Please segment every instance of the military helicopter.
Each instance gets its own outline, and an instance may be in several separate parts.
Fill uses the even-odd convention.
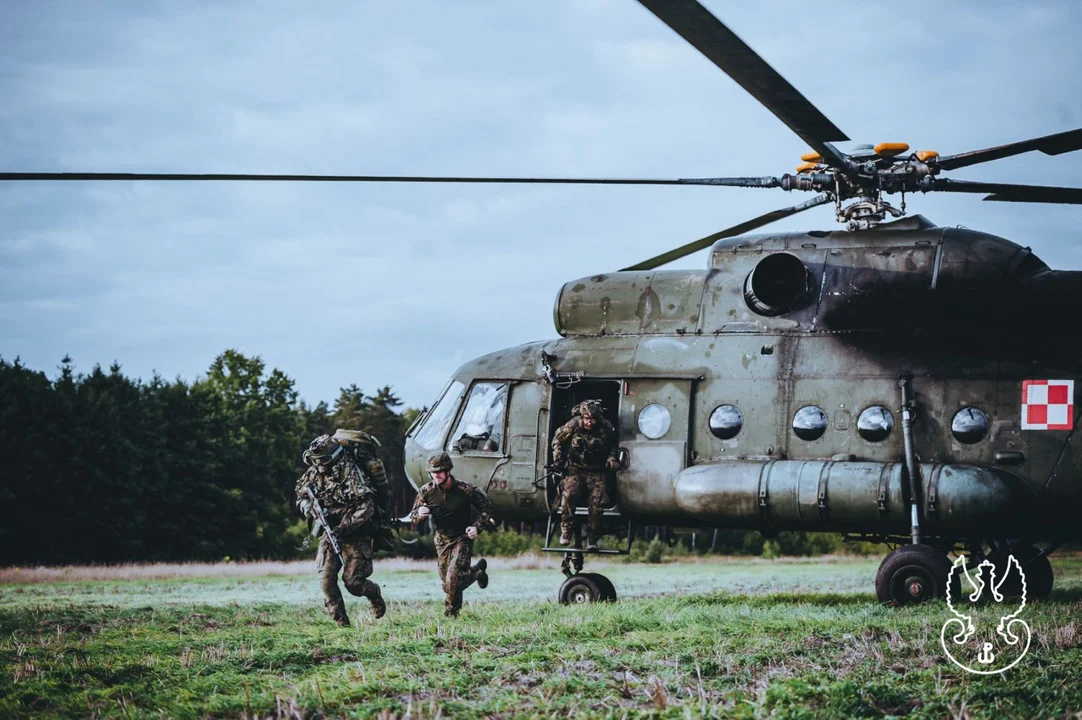
[[[613,480],[615,504],[604,513],[608,530],[631,539],[637,525],[833,531],[854,538],[895,544],[874,578],[878,599],[900,606],[943,595],[954,550],[999,563],[1012,553],[1021,559],[1031,595],[1048,595],[1053,581],[1048,555],[1063,542],[1080,537],[1074,517],[1082,507],[1082,445],[1074,442],[1077,375],[1082,374],[1071,325],[1061,316],[1082,297],[1082,273],[1052,270],[1029,250],[1005,239],[972,230],[937,227],[920,216],[906,216],[907,193],[981,193],[990,201],[1082,204],[1082,189],[949,180],[944,172],[1036,150],[1051,155],[1082,149],[1082,129],[949,156],[892,142],[842,152],[833,143],[849,139],[733,32],[695,0],[638,1],[733,79],[811,147],[795,174],[759,177],[650,179],[102,173],[0,173],[3,180],[240,180],[678,185],[768,188],[815,193],[808,200],[751,219],[631,266],[567,282],[557,293],[553,314],[558,338],[505,349],[465,363],[408,432],[405,463],[412,485],[423,483],[425,458],[437,449],[451,452],[457,476],[486,489],[501,519],[548,520],[551,540],[557,488],[549,450],[552,435],[581,400],[599,398],[618,432],[623,467]],[[560,602],[613,600],[617,591],[605,577],[584,571],[582,548],[546,547],[566,555]],[[745,234],[819,205],[832,205],[843,230],[761,235]],[[704,271],[658,270],[665,264],[709,247],[711,260]]]
[[[1012,553],[1020,558],[1032,596],[1048,596],[1054,582],[1048,555],[1062,541],[1079,537],[1075,520],[1082,498],[1076,474],[1082,450],[1075,442],[1075,377],[1082,369],[1072,339],[1049,309],[1074,306],[1082,295],[1082,273],[1053,271],[1027,248],[983,232],[935,226],[921,216],[905,218],[905,194],[933,192],[983,193],[989,201],[1082,204],[1082,189],[957,181],[940,177],[943,172],[1035,150],[1053,155],[1082,148],[1082,129],[949,156],[888,142],[843,153],[831,143],[849,138],[696,0],[639,1],[762,103],[812,148],[794,175],[660,180],[546,180],[550,182],[712,185],[810,191],[817,195],[627,267],[567,282],[557,294],[553,312],[559,339],[509,348],[467,362],[407,434],[406,467],[413,484],[423,483],[425,455],[440,448],[452,452],[458,476],[486,488],[503,518],[550,518],[546,551],[567,552],[552,545],[556,493],[549,441],[580,400],[600,398],[620,436],[623,466],[614,485],[618,503],[604,513],[611,526],[625,525],[629,546],[635,523],[841,532],[850,537],[899,544],[878,567],[875,585],[879,600],[901,606],[945,595],[954,548],[1003,564]],[[567,553],[561,603],[616,599],[613,583],[597,573],[582,573],[582,553]],[[845,231],[748,236],[743,233],[829,202]],[[661,265],[710,247],[710,265],[703,271],[663,271]],[[898,208],[885,201],[893,193],[902,197]]]

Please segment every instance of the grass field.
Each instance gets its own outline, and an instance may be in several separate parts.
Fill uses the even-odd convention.
[[[231,717],[399,716],[404,717],[623,715],[755,717],[1070,717],[1082,710],[1082,557],[1053,557],[1057,587],[1052,601],[1030,604],[1022,615],[1034,630],[1029,655],[1002,676],[969,675],[946,660],[939,644],[940,627],[949,615],[945,602],[902,611],[879,606],[870,590],[879,559],[689,561],[659,565],[590,564],[613,581],[622,599],[616,604],[564,607],[553,602],[561,577],[552,557],[490,561],[491,587],[469,590],[461,618],[445,619],[433,563],[393,560],[377,563],[376,576],[390,602],[388,616],[373,622],[363,601],[350,601],[353,629],[337,629],[322,612],[315,574],[307,563],[206,566],[0,571],[0,716]]]

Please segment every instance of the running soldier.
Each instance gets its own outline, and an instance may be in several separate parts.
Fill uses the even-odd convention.
[[[297,483],[296,490],[298,506],[303,515],[315,524],[313,532],[321,537],[316,560],[327,611],[339,626],[346,627],[350,624],[342,594],[338,584],[338,573],[342,569],[342,582],[352,595],[365,597],[370,601],[374,618],[381,618],[387,610],[379,585],[367,578],[373,573],[373,538],[379,535],[381,519],[375,490],[342,444],[330,435],[321,435],[313,440],[303,457],[309,467]],[[332,535],[340,548],[334,548]]]
[[[487,561],[483,558],[471,566],[473,542],[486,525],[491,524],[492,505],[484,492],[468,483],[455,479],[451,472],[454,463],[446,452],[439,452],[429,458],[427,468],[432,480],[420,488],[411,513],[411,520],[415,524],[431,517],[435,531],[434,536],[438,559],[438,570],[445,594],[445,616],[456,617],[461,609],[464,590],[476,581],[481,589],[488,587]],[[476,521],[471,524],[471,515],[474,508],[479,512]]]

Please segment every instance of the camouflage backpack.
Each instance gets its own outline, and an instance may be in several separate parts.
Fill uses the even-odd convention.
[[[366,463],[372,459],[378,459],[378,449],[382,446],[375,437],[365,432],[358,430],[351,430],[339,428],[331,437],[345,448],[361,468],[366,470]]]
[[[376,494],[377,505],[381,514],[378,524],[386,524],[392,516],[391,496],[388,477],[385,466],[379,456],[378,451],[381,445],[377,438],[361,430],[353,430],[338,428],[332,437],[343,446],[368,480]],[[388,535],[381,544],[386,546],[389,542],[390,546],[383,549],[393,549],[393,542],[389,538],[389,533],[383,533]]]
[[[381,445],[377,438],[363,431],[338,428],[332,437],[341,444],[368,479],[376,493],[378,501],[386,512],[390,512],[389,502],[390,498],[389,482],[385,466],[379,456],[379,449]]]

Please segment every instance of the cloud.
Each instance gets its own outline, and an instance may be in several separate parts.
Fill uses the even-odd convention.
[[[310,6],[277,0],[183,5],[157,0],[134,5],[117,1],[85,5],[56,2],[0,5],[0,167],[18,170],[109,170],[637,177],[689,177],[791,173],[804,144],[732,81],[635,2],[561,0],[549,3],[324,3]],[[555,335],[550,314],[557,289],[571,279],[616,269],[801,198],[776,192],[709,188],[371,184],[40,184],[0,186],[0,354],[50,369],[69,351],[82,368],[118,359],[129,374],[195,377],[227,346],[258,355],[293,376],[307,400],[333,400],[339,387],[392,385],[410,406],[428,404],[460,362],[493,350]],[[1067,69],[1082,67],[1082,49],[1073,38],[1082,15],[1077,3],[926,2],[897,7],[845,1],[826,14],[820,6],[771,0],[744,7],[711,1],[707,5],[856,141],[897,140],[952,153],[1067,129],[1082,116],[1082,81]],[[1018,240],[1061,268],[1082,268],[1077,208],[982,203],[975,197],[911,197],[910,209],[943,224],[964,224]],[[965,170],[958,178],[1082,186],[1076,157],[1033,154]],[[776,224],[778,231],[834,226],[828,207]],[[705,252],[673,266],[703,267]]]

